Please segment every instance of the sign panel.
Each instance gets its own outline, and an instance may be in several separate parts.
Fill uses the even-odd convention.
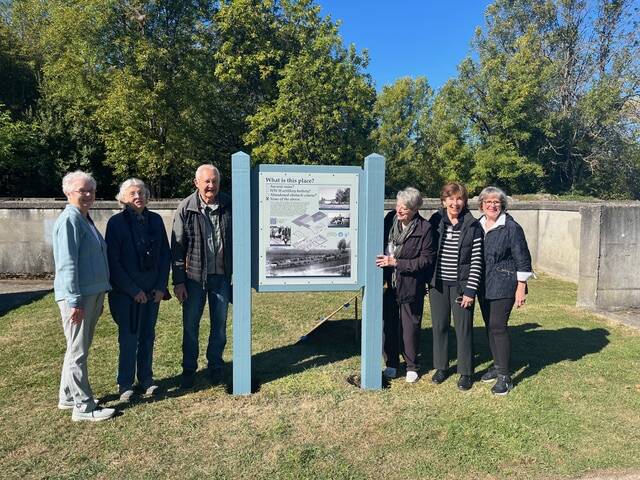
[[[298,172],[267,172],[258,173],[259,209],[258,281],[260,285],[353,285],[357,283],[358,227],[358,209],[359,175],[354,173]]]

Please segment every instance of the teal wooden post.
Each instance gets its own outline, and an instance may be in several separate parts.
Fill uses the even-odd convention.
[[[233,395],[247,395],[251,393],[251,259],[250,168],[250,157],[246,153],[238,152],[232,155],[232,222],[233,244]]]
[[[361,388],[366,389],[381,389],[382,385],[381,363],[382,353],[382,293],[383,281],[382,270],[375,265],[375,257],[382,252],[384,200],[385,160],[381,155],[371,154],[365,158],[364,174],[365,186],[365,228],[361,231],[365,236],[365,251],[360,253],[365,257],[362,311],[362,326],[361,347],[362,353],[361,376]]]

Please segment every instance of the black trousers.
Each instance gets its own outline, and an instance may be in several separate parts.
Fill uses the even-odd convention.
[[[457,372],[461,375],[472,375],[474,370],[473,363],[473,308],[467,309],[462,308],[455,300],[460,296],[456,285],[438,285],[430,289],[429,294],[432,321],[433,341],[433,360],[434,368],[441,370],[447,370],[449,365],[448,352],[448,339],[451,319],[453,313],[457,347]]]
[[[398,368],[399,364],[399,356],[401,352],[405,358],[407,371],[418,371],[419,367],[417,356],[419,348],[421,326],[424,304],[424,297],[413,303],[406,303],[398,304],[394,289],[387,289],[383,296],[383,356],[387,367]]]
[[[483,318],[487,331],[490,349],[493,357],[495,367],[498,374],[505,375],[509,375],[509,366],[511,346],[510,342],[510,338],[507,326],[511,311],[515,302],[515,298],[490,300],[480,298],[479,301]]]

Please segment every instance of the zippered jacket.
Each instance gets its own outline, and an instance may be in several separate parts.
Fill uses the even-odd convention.
[[[147,228],[141,233],[152,259],[151,268],[143,268],[140,249],[137,244],[141,239],[136,239],[130,223],[138,221],[125,209],[109,219],[106,230],[106,238],[111,279],[114,290],[129,295],[132,299],[141,291],[148,293],[154,290],[166,292],[170,265],[170,254],[166,231],[162,219],[158,214],[145,209],[143,214],[146,218]]]
[[[399,256],[396,257],[396,299],[398,303],[412,303],[422,299],[425,294],[427,279],[435,258],[435,254],[433,246],[433,240],[430,223],[418,214],[416,228],[404,243]],[[388,239],[396,213],[392,211],[385,216],[384,225],[384,245],[388,244]],[[390,288],[393,267],[384,267],[383,272],[384,281]]]
[[[174,285],[185,283],[187,278],[206,285],[207,273],[206,232],[206,218],[200,210],[200,202],[198,190],[181,201],[175,214],[172,231],[171,246],[173,281]],[[223,250],[225,275],[230,281],[232,274],[232,214],[231,197],[219,191],[217,200],[220,219],[220,230]]]
[[[56,302],[65,300],[71,308],[82,308],[82,297],[93,295],[111,290],[109,279],[109,273],[106,243],[95,227],[90,217],[84,217],[78,208],[72,205],[67,205],[56,221],[53,228],[53,250],[55,266],[54,293]]]
[[[460,236],[458,248],[458,260],[457,283],[459,295],[463,294],[472,297],[476,296],[476,291],[467,286],[471,270],[472,256],[475,239],[483,237],[483,230],[479,222],[471,213],[468,209],[464,209],[460,217],[462,224],[460,227]],[[435,287],[437,279],[437,262],[441,254],[442,238],[445,232],[445,222],[446,210],[442,207],[430,217],[429,222],[432,228],[434,243],[437,252],[435,266],[430,276],[429,286]],[[478,282],[482,283],[482,271]]]
[[[505,226],[499,226],[486,232],[484,240],[485,279],[481,292],[483,297],[490,300],[515,297],[517,285],[517,272],[532,272],[531,257],[522,227],[515,221],[511,215],[506,214]]]

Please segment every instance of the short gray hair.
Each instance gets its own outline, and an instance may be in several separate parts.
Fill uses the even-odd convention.
[[[88,181],[91,185],[94,190],[96,189],[97,185],[95,179],[89,174],[85,172],[80,170],[75,170],[77,171],[67,173],[62,180],[62,190],[65,195],[72,191],[72,185],[76,180],[81,179]]]
[[[422,196],[419,190],[415,188],[411,187],[406,187],[406,188],[398,192],[396,196],[397,200],[401,202],[408,208],[411,210],[418,210],[422,206],[423,200]]]
[[[118,194],[115,197],[121,206],[127,205],[124,196],[128,189],[135,186],[140,187],[143,191],[146,204],[150,197],[150,190],[142,180],[135,178],[130,178],[121,183]]]
[[[501,205],[501,210],[506,212],[507,206],[507,196],[505,192],[501,189],[497,187],[492,186],[488,186],[483,189],[479,195],[478,200],[478,204],[481,211],[483,208],[482,206],[484,201],[488,196],[497,195],[499,198]]]
[[[219,169],[215,166],[212,164],[201,164],[197,169],[195,175],[196,180],[198,176],[198,175],[202,170],[207,169],[213,169],[215,173],[218,180],[218,183],[220,183],[221,178]]]

